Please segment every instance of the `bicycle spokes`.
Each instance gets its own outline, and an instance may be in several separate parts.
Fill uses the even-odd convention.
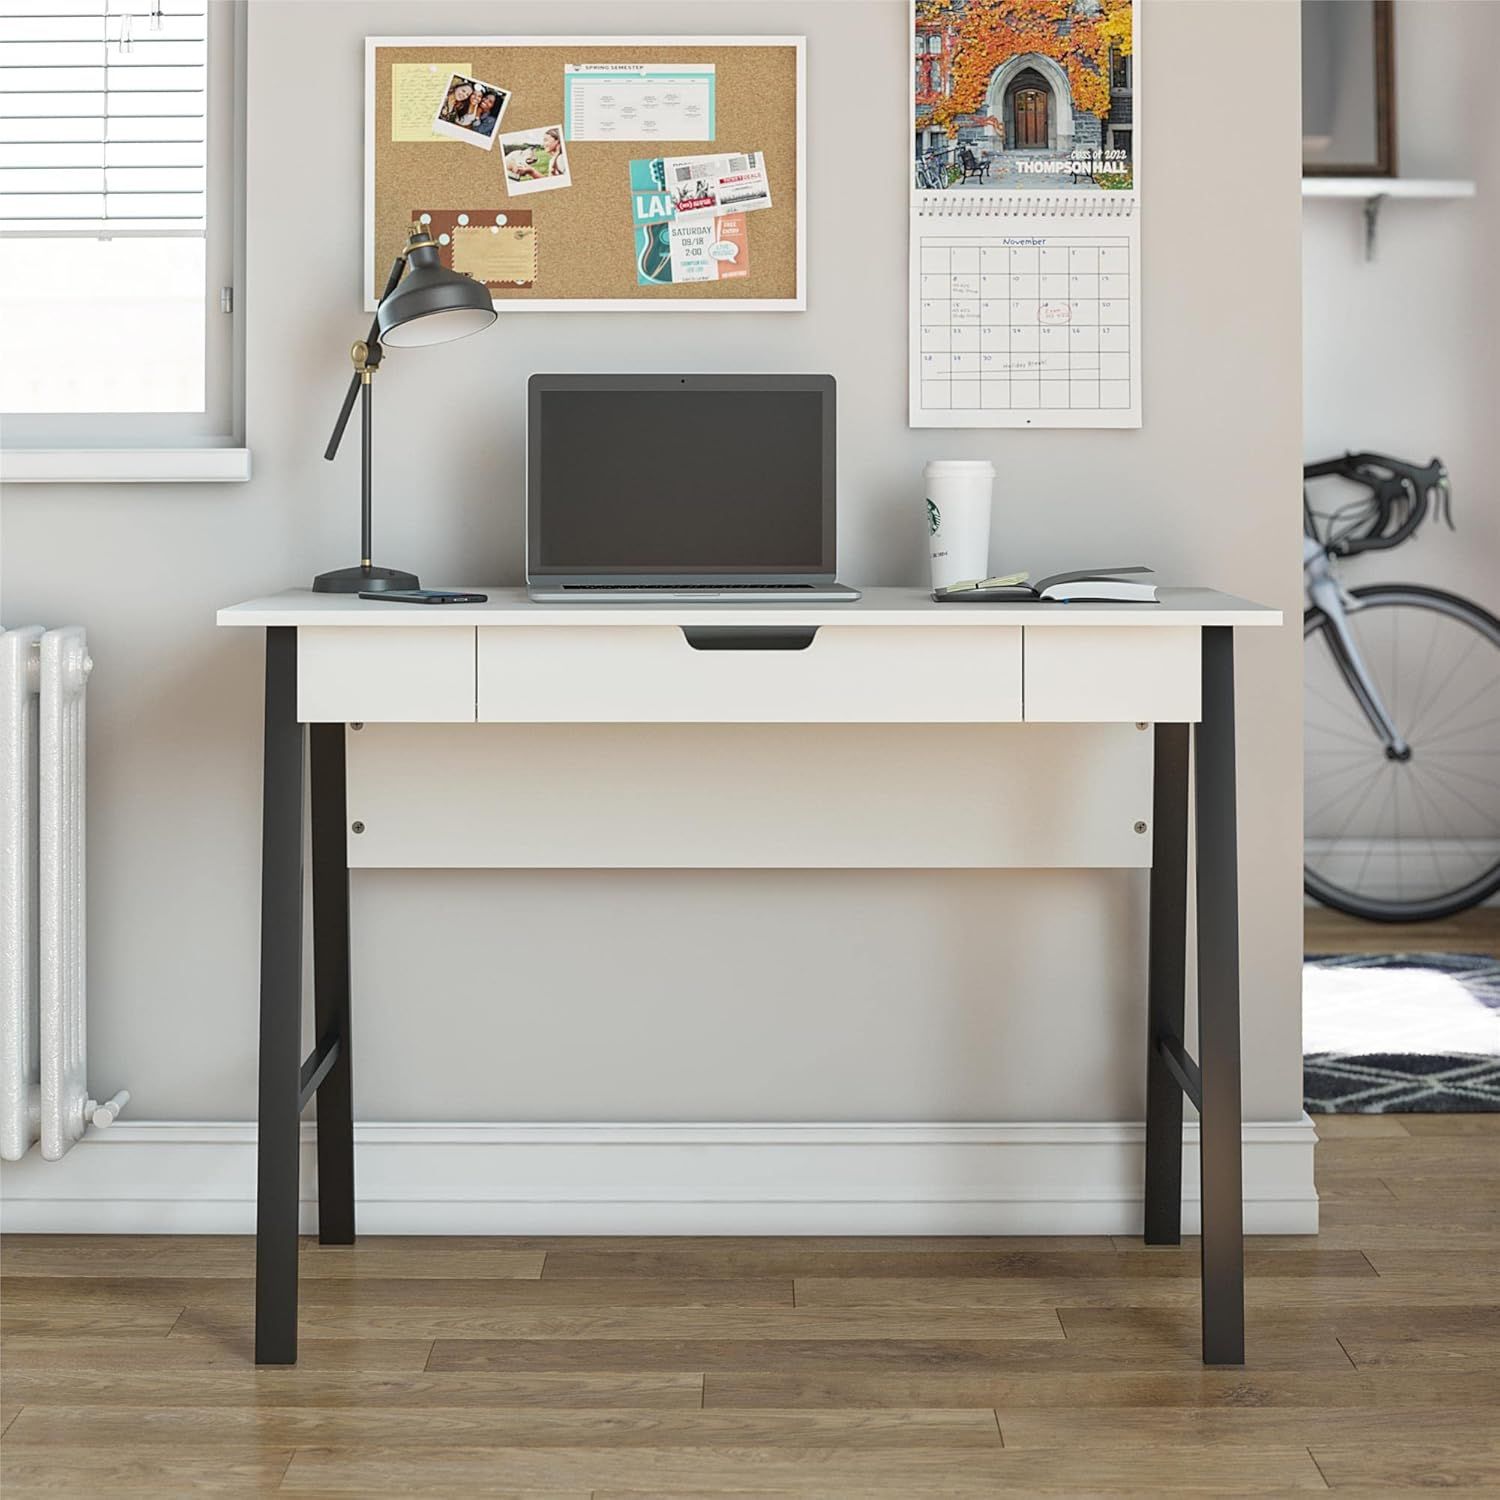
[[[1462,909],[1500,888],[1500,622],[1467,601],[1433,590],[1391,584],[1352,590],[1354,608],[1337,624],[1321,609],[1310,610],[1305,623],[1305,876],[1309,892],[1340,909],[1384,920],[1416,920]]]

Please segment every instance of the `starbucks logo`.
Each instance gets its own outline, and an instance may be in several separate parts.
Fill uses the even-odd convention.
[[[939,509],[929,497],[926,502],[930,535],[935,535],[941,524],[941,514]]]

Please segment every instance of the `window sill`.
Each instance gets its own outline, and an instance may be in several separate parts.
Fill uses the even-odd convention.
[[[34,483],[188,483],[245,482],[251,477],[251,451],[244,447],[203,447],[199,448],[45,449],[18,448],[0,451],[0,481],[9,484]]]

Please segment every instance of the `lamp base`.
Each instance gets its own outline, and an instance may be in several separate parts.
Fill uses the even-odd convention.
[[[312,589],[317,592],[342,593],[377,592],[416,590],[420,587],[418,576],[406,571],[370,565],[349,567],[321,574],[313,580]]]

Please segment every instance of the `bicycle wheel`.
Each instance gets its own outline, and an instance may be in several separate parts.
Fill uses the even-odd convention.
[[[1411,585],[1375,585],[1353,588],[1349,626],[1380,696],[1411,752],[1408,760],[1392,759],[1364,716],[1327,643],[1328,620],[1316,606],[1304,614],[1305,701],[1304,882],[1308,895],[1342,912],[1380,922],[1436,920],[1478,904],[1500,889],[1500,620],[1471,602],[1439,590]]]

